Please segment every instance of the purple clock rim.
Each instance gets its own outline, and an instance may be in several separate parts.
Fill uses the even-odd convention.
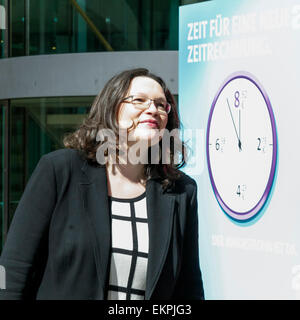
[[[242,221],[248,220],[252,218],[258,214],[261,210],[266,202],[271,191],[275,174],[276,165],[277,159],[277,139],[276,126],[275,119],[271,103],[265,90],[259,81],[250,73],[246,71],[238,71],[229,75],[223,82],[218,90],[216,95],[212,103],[209,115],[208,122],[206,138],[206,149],[208,168],[210,178],[214,192],[219,204],[222,208],[231,218]],[[209,138],[210,128],[212,117],[215,107],[215,105],[222,91],[227,84],[238,78],[244,78],[252,82],[258,89],[261,93],[266,103],[268,109],[269,115],[271,121],[273,144],[272,164],[270,169],[269,178],[266,187],[262,196],[255,206],[249,210],[245,212],[238,212],[233,210],[226,205],[219,193],[214,180],[212,172],[210,163],[209,144]]]

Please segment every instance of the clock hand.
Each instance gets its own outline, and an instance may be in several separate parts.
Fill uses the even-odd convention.
[[[232,113],[231,110],[228,99],[227,97],[227,103],[228,107],[231,117],[234,127],[236,135],[238,140],[238,146],[240,151],[241,149],[241,142],[239,138],[239,135],[238,135],[234,120],[233,119]]]

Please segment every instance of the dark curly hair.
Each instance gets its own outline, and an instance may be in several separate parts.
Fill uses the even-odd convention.
[[[103,142],[96,139],[98,131],[103,128],[112,130],[117,138],[119,130],[117,119],[119,108],[129,89],[132,80],[137,77],[147,77],[153,79],[161,85],[167,100],[171,106],[171,110],[169,114],[166,129],[170,132],[174,129],[180,129],[180,123],[176,103],[171,93],[164,82],[160,77],[153,74],[144,68],[139,68],[124,71],[116,75],[108,81],[102,90],[95,99],[92,105],[88,115],[76,131],[65,136],[63,142],[65,147],[80,150],[91,165],[98,165],[96,157],[97,149]],[[144,175],[147,180],[151,178],[160,179],[164,190],[173,186],[175,181],[181,176],[180,168],[186,164],[186,149],[184,143],[177,137],[170,137],[170,161],[166,165],[162,160],[165,156],[161,154],[162,148],[162,139],[159,143],[159,149],[161,156],[158,164],[153,164],[149,163],[144,165]],[[148,150],[149,159],[151,152],[151,146]],[[176,155],[180,161],[174,161]]]

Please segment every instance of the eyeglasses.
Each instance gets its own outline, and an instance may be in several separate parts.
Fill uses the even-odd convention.
[[[160,114],[168,114],[171,110],[171,106],[167,101],[160,99],[151,99],[146,97],[134,95],[133,95],[126,97],[121,101],[133,104],[136,108],[143,110],[145,110],[150,107],[151,103],[152,101]],[[125,101],[128,100],[130,101]]]

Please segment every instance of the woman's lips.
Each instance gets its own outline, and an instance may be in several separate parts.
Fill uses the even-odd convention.
[[[145,120],[138,123],[141,124],[148,126],[152,128],[158,128],[158,124],[157,121],[151,120]]]

